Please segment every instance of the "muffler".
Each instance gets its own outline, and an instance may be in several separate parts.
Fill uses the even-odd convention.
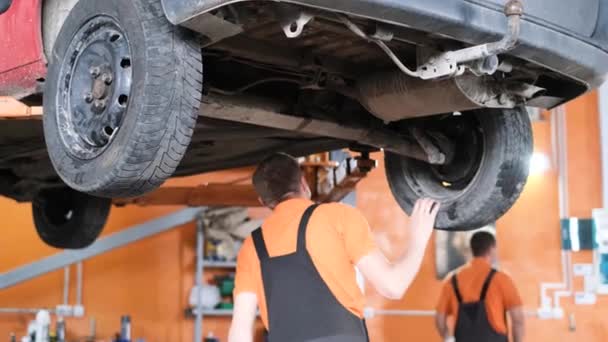
[[[373,115],[387,122],[399,121],[405,119],[470,110],[478,108],[512,108],[524,101],[526,97],[532,98],[539,95],[544,89],[527,84],[520,84],[516,87],[505,82],[497,82],[492,76],[478,76],[471,74],[466,74],[459,77],[439,80],[424,80],[411,77],[399,72],[389,72],[372,75],[357,82],[357,98]]]

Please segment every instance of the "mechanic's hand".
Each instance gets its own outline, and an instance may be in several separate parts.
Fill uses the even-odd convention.
[[[426,245],[431,235],[440,205],[438,201],[426,198],[422,198],[415,203],[411,217],[412,237],[412,242],[418,245]]]

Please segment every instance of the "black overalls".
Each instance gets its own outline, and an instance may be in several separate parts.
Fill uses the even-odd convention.
[[[456,342],[508,342],[508,337],[495,331],[489,321],[485,303],[486,296],[490,283],[497,270],[492,269],[486,279],[483,286],[479,300],[477,302],[463,303],[462,297],[458,287],[458,283],[455,274],[451,280],[453,289],[458,301],[458,316],[455,328],[455,338]]]
[[[317,205],[313,205],[305,210],[299,225],[296,251],[292,254],[270,258],[263,237],[261,228],[252,233],[255,248],[260,262],[267,307],[269,330],[268,342],[364,342],[368,341],[367,333],[364,321],[352,313],[339,303],[319,274],[306,248],[306,232],[309,219]]]

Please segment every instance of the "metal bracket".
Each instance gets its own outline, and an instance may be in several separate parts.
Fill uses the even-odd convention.
[[[243,28],[241,25],[233,23],[210,13],[205,13],[205,14],[195,17],[183,23],[182,26],[186,27],[194,31],[202,34],[206,38],[203,43],[203,47],[208,46],[212,44],[237,35],[243,32]]]
[[[449,76],[453,77],[462,75],[466,71],[465,67],[461,65],[459,66],[456,61],[451,58],[450,53],[446,53],[433,58],[426,63],[421,66],[417,69],[417,73],[420,78],[426,80],[442,77]]]
[[[508,20],[508,31],[500,41],[478,45],[463,49],[454,51],[448,51],[430,58],[427,62],[421,65],[417,69],[417,73],[420,78],[425,79],[432,79],[442,77],[450,77],[462,75],[466,69],[464,63],[482,60],[509,51],[515,47],[519,38],[521,18],[523,14],[523,5],[520,0],[511,0],[505,5],[504,12]],[[477,72],[482,72],[490,74],[496,71],[498,64],[496,60],[489,60],[489,67],[482,64],[482,68],[475,68]]]
[[[282,28],[287,38],[295,38],[301,35],[305,26],[315,17],[309,13],[303,12],[296,12],[295,15],[289,16],[282,23]]]

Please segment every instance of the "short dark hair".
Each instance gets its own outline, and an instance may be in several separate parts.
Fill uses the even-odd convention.
[[[298,161],[290,155],[283,153],[276,153],[263,160],[258,166],[253,175],[252,181],[256,191],[266,206],[267,205],[271,206],[277,204],[286,197],[289,193],[300,193],[300,188],[302,173]]]
[[[471,238],[470,244],[472,252],[474,257],[479,257],[487,255],[491,248],[496,247],[496,240],[493,234],[489,232],[485,231],[480,231],[473,234]]]

